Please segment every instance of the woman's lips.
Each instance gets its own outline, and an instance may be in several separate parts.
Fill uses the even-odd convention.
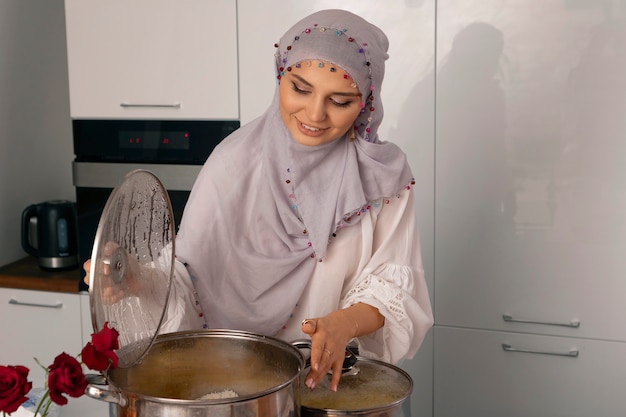
[[[326,129],[319,128],[303,123],[296,119],[298,128],[301,133],[307,136],[316,137],[324,134],[326,130]]]

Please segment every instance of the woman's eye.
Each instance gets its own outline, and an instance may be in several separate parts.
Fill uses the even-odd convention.
[[[302,89],[298,87],[298,85],[294,82],[292,82],[292,89],[296,92],[302,94],[306,94],[308,91]]]
[[[345,107],[349,106],[352,102],[353,101],[338,101],[331,98],[331,102],[335,105],[339,107]]]
[[[332,97],[328,98],[332,104],[338,107],[347,107],[353,102],[352,100],[344,101],[340,100],[342,99],[336,99]],[[305,95],[310,93],[310,91],[302,88],[298,86],[299,85],[292,81],[291,83],[293,91],[299,94],[301,94]]]

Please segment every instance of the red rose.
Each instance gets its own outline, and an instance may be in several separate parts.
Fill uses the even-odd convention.
[[[32,382],[27,381],[29,369],[23,366],[0,366],[0,412],[9,413],[15,412],[19,407],[23,403],[28,399],[25,395],[32,389]]]
[[[59,405],[65,405],[69,401],[61,394],[67,394],[72,397],[77,398],[83,395],[88,384],[82,370],[80,363],[73,357],[65,353],[61,353],[54,360],[53,364],[49,366],[48,381],[48,388],[50,393],[50,397],[52,401]]]
[[[118,358],[114,351],[119,349],[118,334],[117,330],[113,328],[108,328],[108,321],[100,332],[92,334],[92,341],[86,344],[81,353],[81,357],[84,364],[90,369],[98,371],[105,371],[108,367],[115,368],[118,366]]]

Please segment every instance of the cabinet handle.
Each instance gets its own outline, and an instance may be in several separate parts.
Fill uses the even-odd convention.
[[[506,344],[502,344],[502,349],[507,352],[515,352],[537,354],[548,355],[570,357],[575,358],[579,356],[579,350],[575,349],[568,352],[555,352],[534,350],[530,349],[516,348],[510,345]]]
[[[62,302],[58,302],[54,304],[32,303],[19,301],[13,298],[9,299],[9,304],[25,306],[41,307],[59,309],[63,307],[63,303]]]
[[[539,321],[535,321],[524,319],[514,319],[511,315],[503,314],[502,317],[505,322],[527,323],[532,324],[548,325],[553,326],[557,326],[573,328],[580,328],[580,320],[573,320],[568,323],[549,322]]]
[[[128,108],[178,108],[182,107],[180,103],[166,104],[135,104],[122,102],[119,107]]]

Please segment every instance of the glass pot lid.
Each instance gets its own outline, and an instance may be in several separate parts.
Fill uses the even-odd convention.
[[[330,391],[330,375],[322,379],[313,390],[306,388],[303,379],[300,390],[302,408],[309,411],[324,410],[343,415],[344,413],[382,410],[397,406],[406,400],[412,391],[413,385],[411,377],[404,371],[395,366],[380,361],[360,357],[350,371],[345,372],[340,380],[337,392]],[[301,374],[301,378],[305,377],[309,370],[307,367]]]
[[[120,367],[129,367],[139,362],[150,348],[164,319],[171,285],[174,266],[174,247],[175,225],[171,203],[166,190],[160,180],[151,172],[144,170],[134,170],[127,174],[122,184],[113,190],[105,206],[97,228],[91,259],[89,286],[92,321],[95,331],[101,330],[106,322],[118,331],[120,348],[117,352]]]

